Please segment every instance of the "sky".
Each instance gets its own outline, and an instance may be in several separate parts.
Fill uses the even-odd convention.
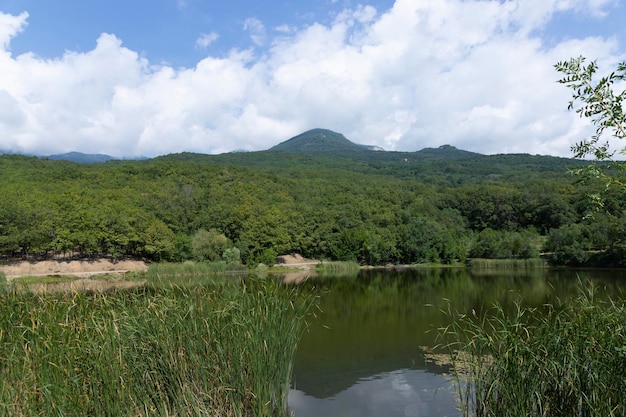
[[[566,108],[572,93],[560,83],[553,64],[581,55],[598,62],[601,71],[609,72],[626,59],[626,0],[149,0],[0,0],[0,147],[1,151],[45,155],[69,152],[101,153],[119,157],[154,156],[185,151],[215,154],[237,150],[262,151],[311,128],[326,128],[343,134],[352,141],[395,151],[414,151],[446,144],[483,154],[524,153],[571,157],[571,145],[592,135],[594,126]]]

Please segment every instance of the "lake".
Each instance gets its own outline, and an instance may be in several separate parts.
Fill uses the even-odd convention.
[[[437,329],[450,323],[444,312],[449,307],[460,313],[483,312],[497,302],[510,306],[517,302],[530,306],[539,306],[576,296],[579,286],[592,283],[599,288],[599,296],[610,296],[615,299],[622,298],[626,289],[626,270],[573,270],[549,269],[527,270],[477,270],[456,268],[396,270],[362,270],[358,274],[310,280],[306,285],[314,285],[320,290],[319,311],[309,319],[309,325],[300,342],[295,361],[292,388],[289,395],[289,404],[296,417],[383,416],[393,417],[460,416],[451,384],[445,375],[449,368],[426,361],[423,353],[437,344]]]

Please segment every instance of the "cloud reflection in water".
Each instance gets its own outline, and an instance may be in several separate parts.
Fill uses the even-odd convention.
[[[296,417],[377,417],[381,416],[392,417],[456,417],[461,415],[455,405],[456,398],[451,385],[443,376],[430,373],[423,370],[414,370],[402,369],[360,380],[352,386],[332,397],[322,399],[316,398],[296,389],[291,390],[289,396],[289,404]]]

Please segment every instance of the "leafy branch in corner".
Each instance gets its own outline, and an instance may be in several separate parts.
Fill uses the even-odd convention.
[[[594,78],[598,69],[597,61],[593,61],[587,64],[583,56],[560,62],[555,65],[556,70],[564,75],[558,82],[565,85],[573,90],[572,99],[569,103],[568,110],[574,110],[583,118],[589,118],[596,127],[596,133],[592,137],[575,144],[571,148],[575,158],[581,159],[590,156],[595,159],[582,168],[571,170],[584,181],[591,179],[599,179],[603,181],[607,190],[613,184],[626,188],[626,182],[623,178],[623,174],[626,170],[626,163],[615,158],[616,152],[622,155],[626,154],[626,147],[619,150],[611,150],[609,140],[604,139],[607,135],[613,138],[620,139],[626,138],[626,117],[623,104],[626,99],[626,90],[616,93],[616,87],[624,87],[619,85],[626,80],[626,62],[620,63],[615,71],[597,81]],[[596,202],[601,202],[600,197],[595,195]]]

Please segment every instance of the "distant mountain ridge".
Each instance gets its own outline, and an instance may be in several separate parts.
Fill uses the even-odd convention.
[[[69,153],[49,155],[44,158],[55,160],[63,160],[72,162],[83,163],[103,163],[112,160],[119,159],[112,156],[104,154],[87,154],[79,152],[69,152]]]
[[[237,158],[237,155],[248,154],[266,154],[270,155],[275,152],[282,152],[310,156],[338,157],[366,161],[390,161],[410,162],[426,160],[461,160],[489,156],[478,153],[460,149],[448,144],[433,148],[424,148],[418,151],[411,152],[395,151],[387,151],[378,146],[358,144],[351,141],[342,134],[328,129],[316,128],[302,133],[284,141],[264,151],[248,151],[241,148],[222,155],[212,155],[190,152],[181,152],[157,156],[153,158],[139,157],[131,157],[119,158],[104,154],[89,154],[78,152],[71,152],[60,154],[46,155],[22,154],[26,156],[35,156],[52,160],[63,160],[78,163],[103,163],[115,160],[142,160],[149,159],[186,160],[206,157]],[[0,154],[20,154],[13,151],[6,151],[0,150]]]
[[[95,163],[104,163],[110,161],[124,161],[145,160],[150,158],[141,156],[137,157],[127,157],[119,158],[105,154],[88,154],[80,152],[70,152],[61,154],[41,155],[31,154],[0,150],[0,155],[20,155],[28,157],[34,157],[42,159],[57,160],[61,160],[70,162],[90,164]]]
[[[456,160],[482,156],[478,153],[462,150],[450,145],[443,145],[437,148],[425,148],[416,152],[402,152],[386,151],[380,147],[353,143],[342,134],[326,129],[317,128],[305,132],[291,138],[269,149],[269,151],[277,151],[308,155],[320,155],[337,156],[358,158],[366,156],[370,159],[374,159],[421,158],[425,157],[430,158],[452,159]]]
[[[446,145],[442,145],[437,148],[424,148],[416,153],[427,156],[445,159],[463,159],[475,157],[484,155],[477,153],[473,152],[459,149],[451,145],[447,144]]]

